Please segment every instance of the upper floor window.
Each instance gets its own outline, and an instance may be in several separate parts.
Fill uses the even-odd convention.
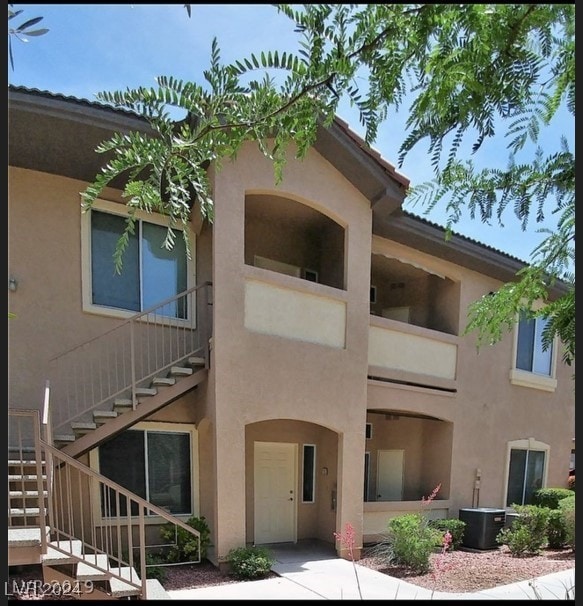
[[[522,316],[519,322],[518,330],[517,345],[516,368],[527,371],[548,376],[552,375],[552,355],[553,351],[552,344],[544,351],[542,341],[542,333],[548,321],[544,318],[535,318],[529,319]]]
[[[554,340],[545,351],[543,347],[542,335],[547,323],[546,318],[528,318],[522,314],[517,325],[515,336],[515,350],[513,362],[513,366],[510,371],[510,381],[515,385],[552,392],[557,388],[557,381],[555,377],[555,368],[556,362],[555,349],[557,344]]]
[[[116,273],[113,257],[116,246],[126,227],[127,214],[123,205],[107,202],[100,202],[85,216],[83,233],[84,247],[84,272],[83,281],[85,309],[113,315],[128,315],[145,310],[188,289],[189,285],[190,263],[187,257],[185,244],[180,231],[176,235],[173,247],[169,250],[162,245],[168,233],[164,217],[155,215],[138,215],[133,234],[129,235],[128,245],[124,253],[121,273]],[[187,318],[185,299],[179,299],[163,307],[162,315],[183,319]]]

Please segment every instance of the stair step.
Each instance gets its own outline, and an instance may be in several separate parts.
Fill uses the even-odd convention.
[[[120,412],[124,412],[133,408],[133,405],[132,400],[128,399],[116,399],[114,402],[114,410]]]
[[[20,475],[22,474],[13,474],[8,476],[8,482],[36,482],[38,478],[37,474],[32,475],[28,474]],[[42,475],[41,478],[42,480],[46,480],[48,476]]]
[[[177,380],[171,377],[155,377],[152,382],[153,387],[154,386],[170,386],[175,384]]]
[[[21,491],[11,490],[8,495],[12,498],[39,498],[39,491],[19,490]],[[47,498],[48,492],[43,490],[42,496]]]
[[[141,588],[137,588],[117,578],[112,577],[109,581],[111,593],[112,597],[118,598],[137,595],[141,595]],[[120,568],[112,568],[111,572],[120,576],[135,584],[140,584],[141,582],[137,573],[134,568],[126,567]]]
[[[171,367],[169,374],[172,376],[189,376],[193,374],[193,369],[184,367],[174,366],[176,367]]]
[[[52,541],[48,546],[47,553],[42,556],[42,564],[47,565],[76,564],[78,560],[83,558],[82,553],[82,542],[79,540],[74,540],[70,541],[66,540],[64,541]],[[63,550],[67,553],[62,553]]]
[[[80,434],[82,435],[94,430],[98,427],[94,422],[72,422],[71,427],[76,434]]]
[[[10,508],[9,513],[10,517],[25,517],[29,516],[31,517],[35,516],[35,517],[40,515],[40,508],[36,507],[25,507],[21,508]],[[45,513],[46,515],[46,508],[43,508]]]
[[[188,359],[188,363],[193,366],[205,366],[206,361],[204,357],[189,357]]]
[[[8,462],[8,466],[24,467],[28,467],[32,466],[36,467],[36,461],[34,460],[9,460]],[[41,460],[41,465],[43,465],[44,467],[45,462]]]
[[[41,531],[40,527],[30,527],[14,528],[8,528],[8,547],[33,547],[41,545]],[[47,538],[50,532],[50,529],[47,525],[45,532]]]
[[[93,414],[93,421],[98,425],[102,425],[110,419],[115,419],[117,416],[117,411],[113,410],[96,410]]]
[[[94,566],[108,570],[108,556],[105,554],[94,554],[92,555],[84,555],[82,561],[78,562],[75,575],[76,580],[81,581],[98,581],[110,579],[109,573],[101,571]]]
[[[61,444],[73,442],[76,440],[76,436],[72,434],[61,434],[59,435],[55,435],[53,439],[54,444],[55,443],[63,443]]]
[[[147,600],[169,600],[173,599],[157,579],[146,579],[147,591]]]
[[[157,394],[157,390],[153,388],[136,388],[135,393],[136,397],[145,396],[154,396]]]

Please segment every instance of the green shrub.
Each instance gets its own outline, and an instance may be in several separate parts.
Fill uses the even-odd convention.
[[[457,549],[461,547],[466,524],[464,521],[456,518],[451,518],[447,519],[442,519],[432,520],[429,522],[429,526],[441,532],[442,536],[447,532],[451,533],[452,541],[449,549],[452,550]]]
[[[533,495],[533,505],[537,505],[541,507],[547,507],[550,509],[557,509],[561,500],[572,495],[572,491],[568,488],[542,488],[535,491]]]
[[[570,545],[573,550],[575,550],[575,495],[574,495],[561,500],[559,504],[559,509],[563,515],[565,527],[565,544]]]
[[[155,554],[147,553],[146,556],[146,575],[148,579],[157,579],[161,584],[166,580],[167,572],[166,568],[162,566],[157,566],[157,564],[161,564],[165,563],[165,557],[159,554]]]
[[[537,555],[547,542],[547,532],[550,509],[533,505],[513,505],[513,507],[519,515],[510,528],[502,529],[497,535],[496,540],[498,543],[508,545],[510,551],[513,556],[528,555]]]
[[[567,532],[566,528],[565,517],[562,510],[559,508],[549,510],[547,531],[548,547],[554,549],[558,549],[563,548],[566,542]]]
[[[256,579],[264,577],[270,572],[271,568],[275,561],[267,547],[251,546],[249,547],[242,547],[233,549],[228,553],[227,560],[230,565],[232,573],[237,579]]]
[[[401,565],[421,574],[428,572],[430,568],[429,556],[441,546],[443,534],[438,530],[431,527],[427,518],[419,512],[398,516],[389,520],[388,527],[388,535],[385,552],[385,556],[389,563]]]
[[[197,538],[186,530],[172,523],[164,524],[161,528],[160,532],[163,539],[173,545],[168,549],[167,556],[167,561],[172,563],[196,561],[202,560],[206,557],[207,549],[210,543],[210,529],[204,517],[191,516],[186,523],[200,533],[200,553]]]

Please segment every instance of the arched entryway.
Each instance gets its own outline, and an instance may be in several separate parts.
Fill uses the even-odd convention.
[[[336,433],[322,426],[308,422],[284,419],[257,422],[247,425],[245,430],[246,470],[246,538],[248,543],[258,544],[293,543],[309,539],[317,539],[333,544],[336,527],[337,494],[338,438]]]

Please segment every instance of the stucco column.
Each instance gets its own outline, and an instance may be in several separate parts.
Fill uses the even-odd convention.
[[[245,546],[245,432],[240,410],[238,375],[234,371],[233,354],[232,350],[243,329],[244,299],[244,283],[242,277],[244,250],[245,196],[243,187],[237,178],[224,178],[233,173],[234,165],[226,164],[219,179],[213,172],[213,187],[216,201],[213,231],[213,295],[214,332],[213,353],[215,384],[215,443],[216,487],[215,492],[216,522],[213,540],[217,563],[225,562],[231,548]]]
[[[221,428],[215,433],[216,447],[216,524],[214,540],[214,545],[217,561],[219,565],[225,562],[229,551],[234,548],[245,546],[246,542],[245,511],[245,435],[244,426],[236,419],[218,418],[215,427]]]
[[[364,422],[361,427],[347,431],[339,436],[337,503],[336,532],[346,536],[347,525],[352,526],[354,533],[353,554],[355,559],[360,559],[362,547],[363,527],[363,497],[364,475],[364,455],[365,451],[364,436]],[[336,549],[339,556],[346,559],[350,559],[349,548],[345,541],[336,540]]]

